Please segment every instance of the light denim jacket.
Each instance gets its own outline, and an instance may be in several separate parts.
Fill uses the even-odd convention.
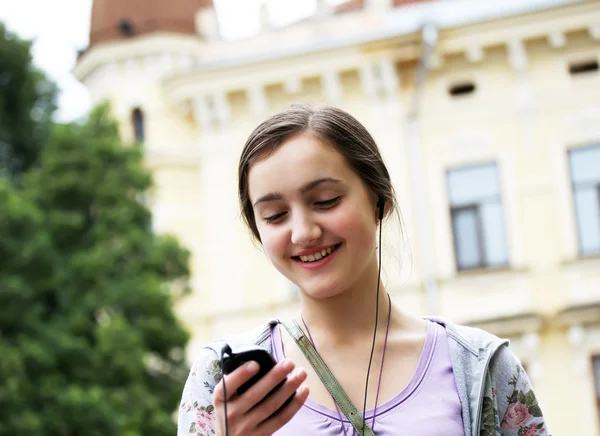
[[[445,327],[447,334],[454,375],[458,394],[461,403],[465,436],[550,436],[529,379],[518,359],[508,348],[509,342],[479,329],[457,325],[440,318],[427,318]],[[183,391],[178,420],[178,436],[201,436],[214,435],[212,393],[221,376],[218,358],[222,342],[217,341],[203,348],[198,359],[194,362]],[[273,320],[258,329],[225,339],[233,348],[257,344],[272,354],[271,326],[279,321]]]

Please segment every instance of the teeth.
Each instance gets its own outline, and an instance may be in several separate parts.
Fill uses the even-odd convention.
[[[304,262],[310,262],[317,261],[325,257],[330,254],[334,250],[332,249],[334,248],[330,247],[326,249],[324,249],[320,252],[305,256],[299,256],[301,261]]]

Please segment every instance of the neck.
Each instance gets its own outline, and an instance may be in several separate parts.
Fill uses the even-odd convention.
[[[357,340],[365,339],[371,341],[375,325],[377,292],[377,266],[375,272],[366,275],[365,279],[351,288],[331,297],[324,299],[315,299],[303,293],[301,300],[301,314],[310,330],[316,342],[321,344],[326,343],[330,346],[343,346],[347,344],[356,344]],[[379,290],[378,330],[385,329],[389,308],[388,296],[384,286],[380,283]]]

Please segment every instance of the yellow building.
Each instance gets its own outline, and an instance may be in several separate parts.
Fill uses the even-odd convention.
[[[194,334],[189,350],[191,359],[203,343],[218,336],[250,328],[294,309],[297,297],[292,285],[281,278],[251,241],[237,207],[237,158],[248,134],[264,117],[296,101],[334,104],[347,110],[364,123],[378,141],[395,183],[404,220],[403,238],[398,223],[387,223],[383,263],[387,288],[396,301],[419,314],[438,314],[460,323],[478,326],[511,340],[513,349],[525,363],[554,436],[600,435],[600,256],[600,1],[549,0],[451,1],[353,0],[335,6],[324,0],[317,1],[314,15],[284,27],[275,27],[263,13],[262,31],[250,38],[233,42],[220,39],[215,10],[207,0],[170,0],[168,12],[157,2],[95,0],[90,46],[80,57],[74,73],[87,86],[94,102],[109,98],[122,125],[124,138],[141,140],[156,183],[150,199],[156,231],[175,233],[192,251],[193,293],[177,305],[178,314]]]

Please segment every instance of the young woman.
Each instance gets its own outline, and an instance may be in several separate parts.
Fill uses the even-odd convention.
[[[388,171],[370,134],[354,117],[337,108],[296,105],[267,119],[252,132],[242,152],[239,167],[239,197],[242,211],[252,235],[261,243],[268,258],[278,271],[300,288],[300,308],[294,317],[350,400],[362,414],[368,366],[371,368],[366,398],[365,422],[376,435],[447,436],[549,435],[527,375],[505,341],[480,330],[453,324],[442,319],[424,319],[410,314],[391,301],[383,284],[379,284],[378,229],[397,205]],[[276,319],[257,330],[226,339],[232,347],[258,345],[269,351],[278,363],[275,368],[240,396],[234,392],[257,371],[257,364],[249,362],[225,377],[228,435],[352,435],[358,433],[341,411],[296,342]],[[221,348],[214,343],[204,348],[192,368],[184,390],[179,416],[179,435],[225,435],[224,392],[219,362]],[[285,384],[264,402],[260,400],[283,380]],[[377,332],[372,359],[371,352],[375,325]],[[295,392],[292,402],[279,409]]]

